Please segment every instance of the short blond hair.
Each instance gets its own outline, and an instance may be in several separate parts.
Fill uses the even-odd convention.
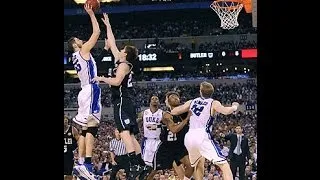
[[[205,81],[200,84],[200,89],[201,93],[204,98],[210,98],[212,95],[214,91],[214,88],[212,84],[208,82]]]

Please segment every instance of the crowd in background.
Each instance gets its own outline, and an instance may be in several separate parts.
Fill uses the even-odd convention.
[[[171,85],[160,85],[155,83],[147,87],[137,86],[134,87],[134,95],[135,99],[135,103],[137,107],[144,107],[149,106],[149,100],[152,95],[158,95],[160,102],[164,103],[164,94],[170,90],[174,90],[180,93],[181,101],[184,102],[192,98],[199,96],[199,85],[191,85],[187,84],[179,86]],[[247,82],[249,83],[236,84],[236,83],[230,85],[226,84],[220,84],[215,86],[215,91],[213,95],[213,99],[218,99],[223,104],[230,104],[235,101],[245,105],[248,104],[256,104],[257,98],[257,85],[254,83]],[[65,108],[73,108],[77,107],[77,96],[81,89],[79,87],[71,89],[64,89],[64,104]],[[102,91],[101,102],[104,107],[111,107],[111,93],[109,87],[102,87]]]
[[[216,138],[215,139],[220,145],[223,154],[227,156],[230,147],[230,143],[223,140],[219,135],[221,133],[227,134],[229,133],[233,133],[233,129],[237,123],[241,124],[244,130],[244,135],[248,137],[249,140],[250,154],[251,159],[247,162],[246,169],[246,175],[248,180],[254,179],[257,169],[257,131],[256,127],[257,123],[257,116],[256,112],[247,112],[243,113],[239,112],[232,115],[227,116],[221,115],[217,115],[215,123],[213,126],[213,134]],[[95,147],[93,155],[93,160],[95,173],[102,175],[102,172],[106,171],[108,168],[101,169],[103,163],[110,164],[111,158],[109,152],[109,143],[114,136],[114,130],[115,126],[114,121],[105,119],[105,120],[101,122],[98,133],[98,137],[95,141]],[[204,180],[222,180],[221,172],[218,167],[206,160],[205,165],[205,175]],[[166,180],[170,179],[177,175],[171,170],[165,170],[163,171],[158,171],[154,178],[156,180],[162,179]],[[124,173],[120,172],[118,175],[118,179],[125,179]],[[141,128],[138,138],[141,143],[143,132]],[[77,153],[75,153],[75,160],[79,159]]]
[[[256,111],[249,111],[238,112],[228,116],[221,115],[217,115],[212,132],[217,142],[219,142],[221,148],[224,155],[228,154],[230,143],[225,141],[219,134],[222,133],[226,134],[233,133],[233,128],[240,123],[243,128],[245,136],[249,138],[249,143],[251,158],[247,163],[246,170],[246,175],[248,180],[255,179],[257,167],[257,128],[257,116]],[[195,97],[199,96],[199,85],[166,86],[154,84],[153,86],[145,87],[135,86],[135,102],[138,107],[149,107],[149,100],[152,95],[157,95],[161,103],[161,108],[164,108],[165,91],[174,90],[178,92],[181,96],[181,101],[184,102]],[[230,104],[235,101],[245,105],[248,104],[256,104],[257,96],[257,87],[255,83],[251,82],[245,83],[235,83],[230,85],[224,84],[215,85],[215,92],[213,96],[214,99],[218,99],[223,104]],[[95,148],[93,157],[93,161],[96,173],[100,173],[107,170],[101,169],[103,163],[109,164],[110,160],[109,149],[109,143],[114,136],[114,130],[115,126],[114,121],[109,115],[104,116],[99,128],[98,137],[95,142]],[[218,167],[207,161],[205,162],[205,175],[204,180],[222,180],[221,172]],[[77,108],[77,96],[80,89],[71,89],[69,90],[65,90],[65,107],[69,107]],[[172,171],[168,170],[166,171],[158,171],[154,178],[155,180],[164,179],[162,180],[173,179],[176,174]],[[102,104],[106,107],[111,107],[110,97],[110,89],[107,87],[102,89]],[[118,175],[118,179],[126,179],[125,174],[121,170]],[[143,131],[141,128],[138,137],[139,141],[141,141],[143,135]],[[75,154],[75,158],[77,158],[77,154]],[[105,179],[108,179],[106,175]]]

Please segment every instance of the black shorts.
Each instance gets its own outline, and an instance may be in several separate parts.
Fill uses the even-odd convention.
[[[72,159],[68,158],[65,158],[64,161],[64,175],[72,175],[72,174],[74,163],[73,157]]]
[[[137,118],[136,109],[134,104],[131,99],[127,98],[122,98],[114,101],[114,117],[116,126],[119,132],[121,132],[125,130],[129,130],[130,132],[130,134],[134,134],[135,135],[139,133],[139,130],[138,125],[136,119]]]
[[[169,142],[171,143],[165,142],[161,142],[159,147],[157,151],[156,152],[153,162],[154,166],[154,170],[161,170],[168,169],[172,169],[173,166],[172,165],[174,161],[175,161],[178,166],[182,163],[180,161],[184,156],[188,155],[188,152],[184,144],[179,143],[175,143]]]

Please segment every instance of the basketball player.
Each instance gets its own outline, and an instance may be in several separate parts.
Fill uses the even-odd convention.
[[[143,111],[140,119],[143,121],[144,136],[142,148],[142,156],[144,161],[147,166],[147,168],[144,173],[145,173],[145,177],[146,175],[147,177],[152,170],[153,164],[153,159],[158,146],[160,142],[161,125],[160,122],[163,116],[163,112],[159,107],[159,98],[156,96],[152,96],[150,102],[150,108]],[[139,122],[139,117],[138,119],[138,124]]]
[[[102,19],[105,24],[107,28],[107,40],[113,55],[115,59],[116,65],[113,76],[108,78],[103,77],[97,77],[93,80],[99,81],[103,81],[111,86],[112,100],[114,107],[114,116],[116,125],[122,139],[126,146],[126,149],[128,153],[129,159],[130,168],[129,179],[134,179],[143,171],[145,167],[145,163],[141,157],[141,149],[140,145],[136,139],[135,140],[135,135],[139,133],[139,130],[136,118],[136,111],[133,99],[134,98],[134,94],[132,82],[132,73],[133,63],[137,61],[138,55],[137,49],[133,46],[126,46],[120,51],[118,50],[109,20],[108,15],[104,13],[104,19]]]
[[[233,102],[231,107],[227,107],[223,106],[220,102],[211,98],[214,91],[213,85],[207,82],[202,82],[200,85],[200,93],[201,97],[188,101],[184,104],[173,109],[171,112],[172,115],[176,115],[184,113],[190,110],[192,111],[192,115],[190,118],[190,127],[188,132],[185,137],[185,145],[188,150],[189,154],[189,158],[192,166],[194,167],[202,156],[215,164],[219,166],[223,173],[223,180],[233,180],[233,176],[228,163],[226,159],[222,154],[220,149],[217,144],[214,140],[211,134],[211,128],[213,121],[213,116],[217,113],[221,113],[227,115],[232,113],[237,110],[239,105],[237,102]]]
[[[172,169],[174,167],[180,179],[190,179],[193,173],[194,168],[191,165],[189,161],[187,149],[184,145],[184,137],[188,130],[188,122],[192,112],[187,112],[179,116],[173,116],[167,112],[165,112],[161,121],[161,132],[160,136],[161,142],[158,147],[154,159],[153,164],[154,170]],[[172,109],[180,104],[179,94],[175,92],[168,92],[166,95],[166,106]],[[155,171],[153,171],[148,177],[149,180],[154,176]]]
[[[90,38],[87,42],[83,43],[83,41],[75,37],[70,38],[68,42],[69,49],[73,49],[73,63],[76,70],[81,83],[81,90],[78,96],[78,113],[73,119],[74,122],[82,126],[82,130],[81,135],[79,139],[79,154],[81,157],[85,156],[85,159],[83,165],[76,166],[75,169],[79,173],[81,177],[85,177],[91,179],[95,179],[92,172],[93,168],[92,159],[92,151],[94,144],[94,138],[96,137],[98,129],[98,125],[100,121],[101,113],[101,104],[100,100],[101,94],[101,90],[98,84],[92,80],[97,74],[97,69],[95,61],[89,51],[94,47],[99,37],[100,33],[100,28],[94,13],[92,9],[91,5],[85,4],[84,8],[89,15],[91,19],[93,30],[92,34]]]
[[[76,149],[77,145],[77,140],[79,139],[79,135],[77,130],[75,127],[71,127],[69,124],[69,120],[65,115],[64,120],[64,177],[65,175],[64,179],[67,180],[72,180],[73,176],[72,177],[72,172],[74,164],[74,156],[73,151]]]

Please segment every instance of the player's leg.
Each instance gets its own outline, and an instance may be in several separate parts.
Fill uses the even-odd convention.
[[[139,162],[139,165],[144,166],[146,165],[142,157],[142,153],[141,155],[142,150],[140,144],[135,137],[139,132],[138,124],[135,122],[137,121],[133,122],[133,124],[130,128],[130,130],[131,138],[133,142],[134,148],[138,162]]]
[[[185,175],[185,171],[182,164],[178,165],[177,165],[175,161],[173,163],[173,167],[179,178],[179,179],[184,180]]]
[[[101,94],[101,90],[99,86],[95,84],[93,84],[92,86],[91,84],[90,95],[90,102],[89,115],[87,118],[87,128],[88,126],[87,132],[85,137],[86,153],[84,165],[90,165],[90,170],[92,173],[92,166],[93,168],[92,160],[92,156],[94,145],[94,141],[96,137],[98,130],[98,126],[100,121],[101,115],[101,104],[100,100]]]
[[[205,159],[203,156],[198,162],[195,168],[193,176],[195,179],[196,180],[203,180],[204,174],[204,167]]]
[[[153,180],[154,175],[158,172],[156,170],[152,170],[147,177],[147,180]]]
[[[131,135],[130,131],[133,120],[137,121],[131,117],[133,113],[130,106],[133,106],[131,101],[124,98],[119,99],[121,100],[117,100],[113,103],[115,104],[114,109],[114,115],[115,123],[117,128],[120,133],[120,136],[124,143],[129,157],[130,171],[131,172],[127,175],[129,179],[133,179],[143,171],[143,169],[139,166],[139,162],[135,149],[135,144],[134,140],[131,136]],[[141,152],[141,147],[139,152],[140,154]]]
[[[86,153],[85,138],[87,131],[87,127],[82,127],[80,135],[78,141],[78,152],[79,158],[78,162],[79,164],[83,164],[85,159]]]
[[[209,134],[202,134],[208,138],[204,138],[204,140],[200,148],[200,151],[201,155],[210,161],[219,166],[222,172],[223,180],[233,180],[233,175],[231,170],[229,164],[226,159],[221,152],[221,150],[217,143],[214,141],[212,136],[208,133]],[[207,137],[209,136],[210,138]]]
[[[73,159],[65,159],[64,162],[64,179],[67,180],[72,180],[72,175],[73,163]]]
[[[142,158],[145,164],[145,168],[143,174],[142,172],[138,180],[143,180],[145,176],[146,177],[149,177],[149,174],[152,172],[153,168],[153,160],[156,152],[161,141],[160,140],[152,139],[145,139],[144,142],[142,150],[143,152],[143,158]]]
[[[192,167],[190,162],[189,157],[187,154],[186,156],[184,156],[181,160],[180,158],[180,162],[182,162],[185,168],[185,173],[184,177],[185,175],[184,179],[190,179],[192,176],[194,172],[195,167]]]
[[[84,132],[81,133],[84,139],[85,148],[79,148],[80,152],[79,153],[81,156],[85,150],[85,157],[83,165],[77,166],[74,169],[77,174],[78,172],[81,178],[92,179],[96,179],[93,174],[92,153],[94,146],[94,140],[97,134],[101,113],[101,106],[100,99],[101,91],[98,85],[92,85],[90,86],[85,86],[80,92],[78,98],[79,105],[78,114],[75,118],[74,122],[75,122],[87,128]],[[83,117],[83,120],[78,119],[79,117]],[[81,123],[78,122],[81,121]]]
[[[230,161],[230,168],[234,178],[235,176],[236,178],[237,168],[237,163],[234,161]]]

